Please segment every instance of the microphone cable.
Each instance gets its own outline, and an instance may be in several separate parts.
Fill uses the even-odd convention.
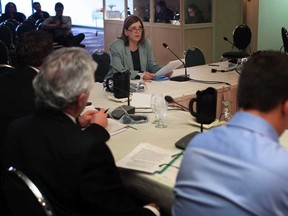
[[[191,81],[207,84],[224,84],[230,86],[231,86],[231,84],[227,82],[222,81],[210,80],[203,80],[193,79],[191,77],[189,81]]]

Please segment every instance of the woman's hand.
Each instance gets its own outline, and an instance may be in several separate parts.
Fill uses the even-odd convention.
[[[144,73],[143,78],[145,80],[151,80],[155,78],[157,76],[153,73],[152,73],[145,71],[146,72],[142,72]]]
[[[165,77],[170,77],[173,73],[173,71],[170,72],[165,74]]]

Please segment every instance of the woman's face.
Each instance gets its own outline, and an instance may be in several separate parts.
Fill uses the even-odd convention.
[[[188,8],[188,12],[190,17],[194,17],[196,15],[195,12],[192,8]]]
[[[13,4],[9,4],[8,10],[10,14],[11,14],[17,11],[16,10],[16,9]]]
[[[139,21],[135,23],[131,24],[128,29],[129,30],[125,29],[125,34],[128,38],[130,43],[131,42],[137,42],[137,43],[141,40],[143,29],[143,28],[140,21]]]

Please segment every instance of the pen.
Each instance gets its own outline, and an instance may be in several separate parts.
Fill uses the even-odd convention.
[[[208,64],[208,66],[220,66],[217,64]]]
[[[183,151],[179,153],[171,156],[174,158],[168,163],[166,165],[161,171],[160,169],[160,174],[164,172],[168,167],[169,169],[169,165],[170,166],[183,154]]]
[[[101,108],[100,107],[96,107],[94,108],[98,111],[100,111]],[[108,107],[104,112],[105,113],[107,113],[109,109]]]

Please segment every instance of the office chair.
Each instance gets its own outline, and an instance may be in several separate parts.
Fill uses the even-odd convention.
[[[5,43],[0,39],[0,64],[8,64],[9,62],[9,54],[8,49]]]
[[[106,76],[110,69],[110,55],[106,52],[100,51],[96,51],[91,54],[93,59],[98,65],[97,69],[96,70],[94,75],[95,81],[96,82],[100,82],[100,83],[104,82],[104,80]]]
[[[18,24],[19,24],[16,20],[12,19],[7,19],[9,20],[6,20],[3,24],[9,28],[13,36],[13,42],[15,42],[16,38],[16,32],[15,30]]]
[[[194,66],[203,65],[205,64],[205,58],[202,51],[197,47],[192,47],[194,48],[189,48],[186,50],[185,57],[185,63],[186,67],[190,67]]]
[[[24,22],[22,23],[17,26],[15,32],[16,30],[16,37],[18,40],[21,36],[22,35],[26,32],[36,29],[37,28],[33,25],[31,24],[26,23],[28,22]]]
[[[15,49],[13,37],[13,34],[8,26],[5,25],[5,23],[2,23],[0,26],[0,40],[5,43],[6,47],[7,45],[8,50],[13,49]]]
[[[14,69],[14,67],[8,64],[0,64],[0,77],[6,73],[7,73],[12,70]]]
[[[14,216],[32,215],[43,216],[53,216],[55,215],[50,205],[39,189],[37,187],[25,174],[13,167],[9,167],[3,174],[3,178],[2,183],[4,195],[11,210]]]
[[[238,50],[239,51],[235,51],[225,52],[223,53],[221,58],[223,59],[224,58],[230,60],[235,60],[237,63],[237,59],[245,58],[249,56],[251,54],[246,52],[247,47],[249,46],[251,42],[252,34],[251,30],[247,25],[243,24],[242,24],[238,26],[237,26],[233,32],[233,44],[232,51],[235,46]]]
[[[285,53],[288,54],[288,33],[286,29],[287,28],[282,27],[281,30],[282,39],[284,50]]]

